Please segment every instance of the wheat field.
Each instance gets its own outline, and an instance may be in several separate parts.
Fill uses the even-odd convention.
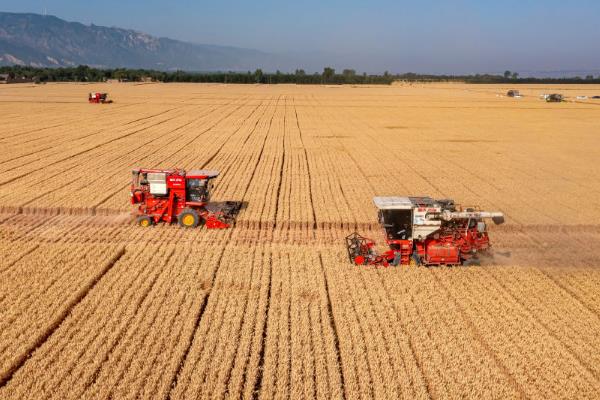
[[[556,398],[599,398],[600,380],[600,100],[570,101],[578,95],[600,95],[599,85],[521,86],[522,100],[502,96],[510,87],[487,85],[397,83],[387,87],[183,84],[94,84],[0,85],[0,399],[64,399],[325,398],[329,399]],[[384,245],[371,197],[379,195],[427,195],[505,212],[507,224],[490,228],[495,257],[481,266],[364,268],[349,264],[342,238],[356,230]],[[133,225],[129,200],[130,170],[135,167],[207,168],[220,170],[212,200],[245,202],[232,230],[183,229],[174,224],[143,228]],[[107,91],[115,104],[88,105],[87,92]],[[568,102],[552,104],[539,100],[540,93],[567,94]]]

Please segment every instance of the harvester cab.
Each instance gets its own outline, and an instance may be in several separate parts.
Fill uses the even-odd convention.
[[[180,169],[135,169],[132,171],[131,198],[132,204],[137,205],[137,221],[140,226],[148,226],[163,221],[169,223],[176,221],[183,227],[194,227],[202,223],[208,228],[228,228],[239,210],[239,205],[234,202],[226,202],[218,204],[209,204],[212,187],[212,180],[218,177],[219,172],[210,170],[192,170],[187,172]]]
[[[377,252],[374,241],[355,233],[345,238],[350,262],[359,265],[406,265],[411,264],[434,265],[457,265],[472,262],[482,254],[489,253],[490,247],[487,226],[484,220],[490,218],[497,224],[504,223],[504,218],[502,212],[487,212],[469,208],[464,211],[451,200],[435,200],[429,197],[375,197],[373,201],[378,210],[379,222],[383,229],[389,250],[381,254]]]
[[[105,93],[95,92],[97,93],[89,93],[88,98],[88,102],[90,103],[109,104],[113,102],[113,101],[108,99],[108,95],[109,94]]]

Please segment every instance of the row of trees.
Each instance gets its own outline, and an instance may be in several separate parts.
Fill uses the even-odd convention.
[[[503,75],[505,79],[508,79],[517,80],[519,76],[519,73],[515,72],[511,72],[510,70],[506,70]],[[585,80],[591,81],[590,80],[600,79],[600,74],[596,79],[593,75],[590,74],[586,75]],[[583,78],[579,77],[575,77],[573,78],[566,78],[564,79],[569,79],[580,80]],[[529,79],[531,78],[527,78],[525,79]]]
[[[299,68],[293,73],[283,73],[279,71],[272,73],[263,72],[260,68],[253,72],[197,72],[175,71],[170,72],[153,70],[120,68],[114,69],[97,69],[82,65],[77,67],[67,68],[38,68],[23,66],[10,66],[0,67],[0,73],[7,73],[12,77],[23,77],[32,78],[40,82],[99,82],[112,79],[135,81],[151,80],[165,82],[199,82],[252,84],[256,83],[271,84],[285,83],[308,84],[390,84],[395,79],[388,73],[380,75],[357,74],[353,69],[346,69],[337,74],[333,68],[327,67],[320,73],[309,74]]]
[[[165,82],[201,82],[253,84],[257,83],[268,84],[293,83],[298,84],[390,84],[396,80],[412,82],[456,82],[479,83],[600,83],[600,76],[596,77],[589,75],[584,79],[579,77],[565,78],[520,78],[518,73],[506,70],[503,75],[480,74],[472,75],[435,75],[410,73],[400,74],[391,74],[387,72],[381,75],[376,75],[363,73],[359,75],[354,69],[344,69],[340,74],[332,68],[327,66],[321,73],[310,74],[299,68],[294,73],[283,73],[279,71],[271,74],[258,69],[253,72],[206,72],[164,71],[120,68],[114,69],[98,69],[83,65],[77,67],[65,68],[38,68],[23,66],[8,66],[0,67],[0,73],[6,73],[13,77],[26,77],[41,82],[99,82],[111,79],[134,81],[151,80]]]

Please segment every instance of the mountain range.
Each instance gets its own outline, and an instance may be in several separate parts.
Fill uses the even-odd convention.
[[[129,29],[84,24],[77,22],[69,22],[53,16],[28,13],[16,13],[0,12],[0,65],[21,65],[37,67],[66,67],[84,65],[99,68],[138,68],[171,71],[178,70],[204,72],[213,71],[253,71],[258,68],[271,72],[276,70],[287,71],[302,68],[309,72],[319,72],[326,66],[334,67],[339,71],[344,68],[354,68],[358,71],[380,72],[375,64],[387,65],[395,63],[359,57],[357,51],[348,54],[318,51],[290,52],[283,54],[275,54],[252,49],[205,44],[196,44],[152,35]],[[599,77],[600,69],[583,70],[516,70],[521,77],[553,78],[594,75]],[[491,74],[503,74],[502,70]]]
[[[284,57],[251,49],[223,46],[189,43],[168,38],[156,37],[134,30],[69,22],[53,16],[27,13],[12,13],[0,12],[0,65],[24,65],[38,67],[68,67],[83,64],[98,68],[140,68],[162,70],[208,71],[243,71],[261,68],[268,70],[287,69],[287,62]]]

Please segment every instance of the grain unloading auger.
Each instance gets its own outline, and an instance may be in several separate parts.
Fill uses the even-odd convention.
[[[350,261],[357,265],[407,265],[411,264],[424,265],[460,265],[476,261],[479,257],[490,253],[490,244],[485,219],[491,219],[496,224],[504,223],[504,213],[483,211],[472,208],[462,209],[451,200],[435,200],[428,197],[374,197],[374,202],[379,211],[379,221],[384,229],[389,250],[381,254],[377,252],[374,241],[355,232],[345,238]]]
[[[131,197],[131,203],[137,206],[137,224],[146,227],[161,221],[169,223],[177,221],[183,227],[196,227],[202,222],[207,229],[229,228],[241,206],[240,202],[222,202],[218,203],[210,202],[210,197],[212,186],[211,181],[219,175],[219,171],[203,170],[192,170],[187,172],[180,169],[139,169],[132,170]]]

